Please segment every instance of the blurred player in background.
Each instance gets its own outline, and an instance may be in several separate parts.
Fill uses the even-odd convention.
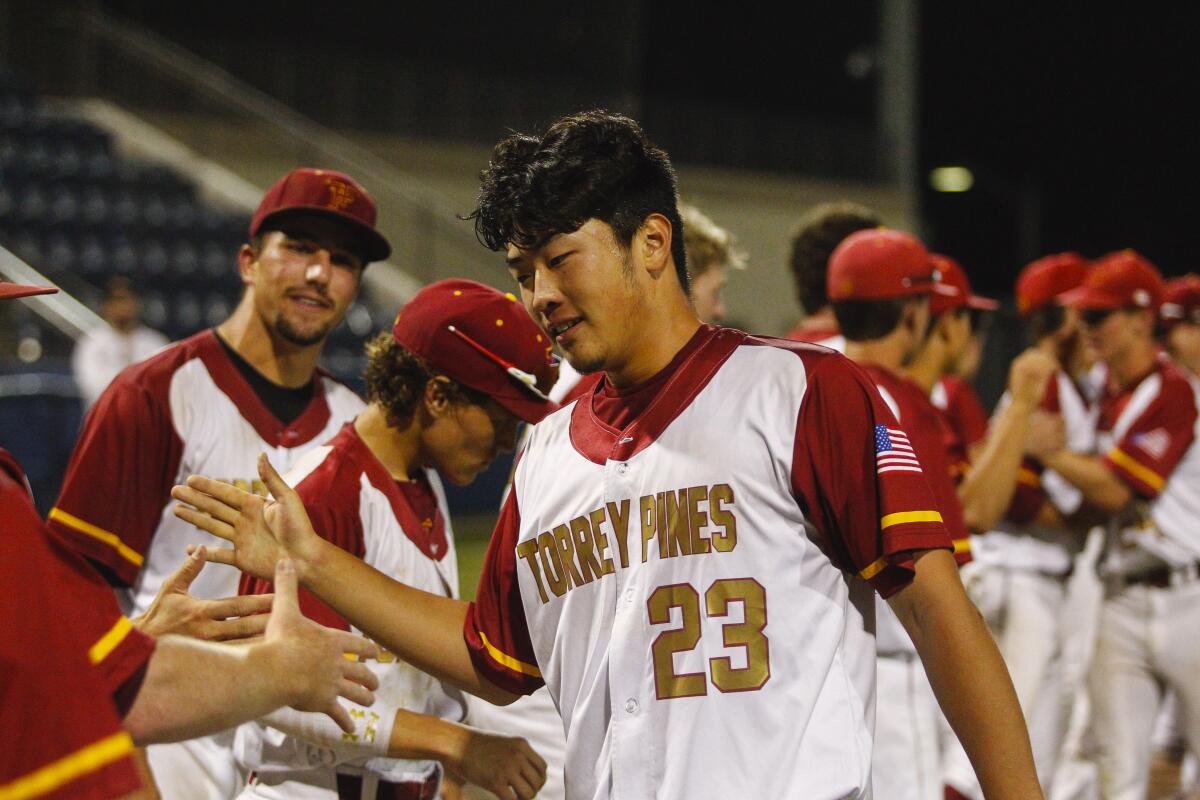
[[[1042,456],[1042,462],[1080,490],[1085,500],[1110,516],[1103,566],[1105,593],[1091,673],[1091,683],[1101,794],[1107,800],[1131,800],[1146,796],[1153,730],[1165,688],[1175,691],[1191,748],[1200,743],[1200,623],[1200,539],[1195,522],[1200,516],[1200,449],[1196,443],[1198,385],[1159,351],[1153,334],[1164,287],[1158,270],[1137,253],[1128,249],[1100,258],[1079,287],[1061,295],[1061,302],[1079,310],[1090,344],[1107,369],[1108,382],[1100,402],[1096,457],[1063,450]]]
[[[513,296],[468,280],[443,280],[422,289],[403,307],[392,330],[369,343],[366,381],[369,405],[326,444],[311,452],[288,474],[321,536],[403,583],[446,597],[458,598],[458,574],[454,539],[439,473],[457,485],[468,485],[502,452],[513,449],[519,421],[534,423],[557,407],[541,392],[554,381],[548,339]],[[358,797],[364,788],[373,796],[437,796],[444,769],[472,783],[503,792],[511,785],[521,786],[520,797],[527,798],[541,786],[545,765],[524,741],[489,735],[458,724],[466,718],[466,700],[462,693],[386,653],[370,666],[380,680],[375,707],[350,709],[357,728],[351,737],[319,716],[286,709],[239,729],[234,751],[253,776],[242,797],[276,799]],[[300,601],[306,615],[333,627],[349,629],[345,620],[306,591]],[[270,591],[270,583],[247,576],[243,591]]]
[[[0,707],[5,735],[0,747],[0,798],[62,797],[95,798],[153,796],[151,780],[140,772],[134,744],[174,741],[216,731],[287,704],[331,714],[339,726],[349,727],[349,719],[336,703],[338,694],[369,705],[374,678],[363,666],[344,660],[345,651],[367,656],[377,650],[360,638],[304,620],[297,607],[295,572],[285,563],[274,569],[281,588],[270,616],[259,630],[266,635],[256,643],[237,646],[207,644],[172,635],[156,640],[135,629],[119,611],[110,588],[80,555],[53,536],[45,536],[20,465],[0,448],[0,505],[4,510],[4,535],[0,537],[0,561],[6,577],[0,600],[0,663],[4,700]],[[49,293],[57,290],[0,283],[0,299]],[[197,571],[204,562],[203,547],[185,565]]]
[[[691,283],[690,292],[697,317],[703,322],[716,324],[722,321],[726,315],[722,292],[728,280],[730,270],[744,270],[746,256],[736,249],[734,238],[728,231],[715,224],[712,220],[695,206],[681,204],[679,211],[683,224],[683,237]]]
[[[76,344],[72,354],[72,370],[81,395],[85,410],[91,407],[116,375],[128,366],[143,360],[169,343],[166,336],[143,325],[140,319],[141,307],[140,298],[128,278],[118,276],[110,279],[106,285],[100,313],[107,324],[88,331]]]
[[[841,351],[844,347],[844,338],[840,336],[836,319],[826,294],[828,262],[833,251],[846,237],[857,231],[878,227],[883,224],[881,217],[873,210],[850,202],[834,202],[817,205],[802,216],[792,233],[789,264],[795,283],[798,300],[804,313],[803,320],[785,337],[793,340],[814,342]]]
[[[863,371],[830,350],[700,324],[689,302],[673,169],[632,120],[597,110],[563,118],[540,137],[516,134],[496,145],[481,188],[476,227],[489,247],[503,250],[527,306],[577,369],[606,373],[597,392],[535,425],[491,544],[475,603],[463,604],[393,582],[316,537],[296,495],[264,464],[263,474],[278,501],[272,504],[229,485],[196,476],[177,490],[180,516],[234,541],[234,549],[209,554],[260,575],[279,548],[295,551],[307,588],[404,658],[479,695],[501,702],[548,684],[567,724],[567,793],[590,798],[672,796],[854,797],[869,794],[874,684],[871,587],[887,595],[921,653],[945,709],[995,799],[1040,797],[1022,719],[998,653],[961,588],[945,529],[918,468],[889,469],[880,441],[898,425]]]
[[[231,317],[215,329],[204,331],[121,373],[89,413],[68,468],[61,493],[47,520],[50,528],[94,562],[117,588],[126,613],[144,614],[166,579],[186,557],[185,546],[197,542],[196,532],[171,516],[169,488],[185,475],[200,471],[249,487],[256,486],[256,457],[265,450],[284,468],[331,436],[363,407],[357,395],[316,366],[325,340],[355,299],[366,263],[386,258],[391,248],[375,227],[376,205],[362,187],[345,174],[305,167],[286,174],[265,194],[251,221],[248,242],[238,251],[238,270],[246,289]],[[228,798],[240,791],[245,779],[232,762],[230,734],[151,750],[149,759],[164,792],[172,798]],[[196,577],[191,590],[200,597],[223,597],[237,593],[237,575],[210,570]]]
[[[1161,332],[1160,338],[1173,360],[1193,375],[1200,376],[1200,275],[1190,274],[1168,281],[1165,286],[1163,303],[1160,308],[1159,321]]]

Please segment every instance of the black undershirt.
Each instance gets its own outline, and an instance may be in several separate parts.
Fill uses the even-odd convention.
[[[270,381],[243,358],[214,330],[216,337],[234,364],[258,397],[277,419],[285,425],[289,425],[303,413],[313,397],[315,380],[311,379],[304,386],[297,388],[287,388]]]

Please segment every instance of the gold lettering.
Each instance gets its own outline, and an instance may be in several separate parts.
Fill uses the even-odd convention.
[[[568,579],[568,588],[580,586],[584,584],[576,566],[574,548],[570,530],[566,523],[555,527],[552,531],[565,573]]]
[[[630,500],[626,499],[621,501],[620,509],[612,502],[607,503],[608,517],[612,524],[622,568],[629,568],[629,558],[627,537],[629,525]]]
[[[691,531],[692,553],[697,554],[708,554],[711,550],[711,544],[708,538],[702,535],[701,529],[708,525],[708,515],[704,509],[708,496],[708,489],[704,486],[698,486],[687,489],[687,498],[690,533]]]
[[[584,583],[589,583],[603,573],[593,551],[594,547],[591,537],[591,527],[587,517],[582,516],[571,520],[570,527],[576,555]]]
[[[251,489],[250,481],[238,478],[231,481],[232,485],[236,488],[242,491],[249,492]]]
[[[733,550],[736,546],[737,535],[736,530],[736,519],[732,512],[721,505],[723,502],[732,505],[734,501],[734,493],[732,487],[726,484],[717,484],[712,487],[709,493],[709,516],[714,526],[722,526],[723,530],[719,535],[715,529],[710,534],[713,548],[719,552],[727,552]]]
[[[516,551],[518,555],[526,561],[534,577],[538,590],[541,601],[544,604],[548,602],[548,596],[544,587],[537,561],[538,539],[529,539],[520,543]]]
[[[596,553],[600,560],[601,574],[612,574],[615,569],[612,559],[606,556],[605,552],[609,546],[608,538],[601,526],[605,520],[605,510],[601,508],[590,513],[588,518],[591,524],[593,538],[595,542]]]
[[[659,558],[664,559],[668,558],[667,526],[667,506],[665,498],[670,493],[666,492],[660,492],[656,495],[657,503],[657,528],[656,532],[659,545]]]
[[[691,540],[689,530],[689,517],[687,501],[687,489],[680,489],[677,496],[675,492],[668,492],[664,493],[666,509],[666,522],[668,534],[670,556],[691,555]]]
[[[642,564],[648,560],[648,545],[654,534],[655,529],[656,507],[655,498],[652,494],[640,497],[640,511],[642,542]]]
[[[553,534],[547,531],[539,535],[538,540],[539,555],[544,573],[551,589],[555,595],[560,597],[569,590],[568,580],[562,564]]]

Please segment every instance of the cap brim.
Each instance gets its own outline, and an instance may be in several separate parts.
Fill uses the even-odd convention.
[[[1123,296],[1107,292],[1086,286],[1080,286],[1059,295],[1054,299],[1061,305],[1081,309],[1114,310],[1125,305],[1126,301]]]
[[[536,424],[550,414],[559,409],[559,404],[549,399],[543,400],[530,393],[514,386],[516,394],[488,394],[495,402],[520,419],[531,424]]]
[[[358,218],[321,206],[292,206],[276,211],[264,217],[259,224],[258,232],[269,224],[277,224],[291,215],[319,215],[341,222],[353,229],[363,245],[360,254],[366,263],[386,260],[391,254],[392,250],[389,241],[374,228],[365,224]]]
[[[996,311],[1000,306],[999,301],[972,294],[968,296],[966,306],[972,309],[983,311]]]
[[[44,287],[24,285],[0,282],[0,299],[16,298],[57,293],[59,289],[55,287]]]

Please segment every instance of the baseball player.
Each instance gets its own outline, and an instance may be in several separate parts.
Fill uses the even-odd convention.
[[[375,229],[376,205],[362,187],[345,174],[306,167],[288,173],[268,190],[252,218],[248,241],[238,253],[238,268],[246,290],[232,316],[218,327],[198,334],[121,373],[89,413],[47,525],[92,560],[118,589],[123,608],[131,615],[146,612],[164,580],[186,556],[185,545],[198,542],[194,531],[174,518],[167,507],[170,485],[196,470],[254,489],[256,457],[265,450],[286,469],[311,448],[327,440],[363,407],[355,393],[315,366],[326,336],[340,321],[356,296],[365,264],[388,256],[389,244]],[[150,750],[149,759],[164,792],[175,799],[233,797],[245,782],[229,753],[233,734]],[[236,575],[210,570],[197,577],[191,589],[199,597],[223,597],[237,593]]]
[[[1111,515],[1103,572],[1105,592],[1091,675],[1101,794],[1108,800],[1145,797],[1153,727],[1164,687],[1175,690],[1191,748],[1200,741],[1200,640],[1193,633],[1200,622],[1200,543],[1194,523],[1200,511],[1200,449],[1196,445],[1198,383],[1158,351],[1152,334],[1164,286],[1157,269],[1134,251],[1126,250],[1101,257],[1079,287],[1062,295],[1060,301],[1079,310],[1090,345],[1107,368],[1108,384],[1100,402],[1096,457],[1063,450],[1045,455],[1041,461],[1078,489],[1086,501]]]
[[[99,798],[126,796],[143,785],[133,754],[134,744],[181,739],[210,732],[286,704],[333,713],[340,725],[350,723],[333,699],[340,695],[370,704],[369,688],[375,681],[367,669],[342,658],[345,651],[369,655],[377,650],[360,638],[323,629],[298,615],[294,572],[282,573],[280,595],[261,642],[239,647],[196,643],[176,636],[154,642],[120,614],[109,586],[80,555],[53,536],[44,536],[20,465],[0,448],[0,502],[5,511],[4,536],[0,537],[0,561],[5,567],[5,591],[0,594],[0,620],[6,633],[0,645],[0,666],[5,700],[0,706],[6,738],[0,750],[0,798],[58,797]],[[20,297],[57,290],[0,283],[0,298]],[[203,548],[190,560],[195,569],[203,565]]]
[[[1078,515],[1082,498],[1077,490],[1031,457],[1021,463],[1016,487],[1003,517],[986,535],[972,537],[972,549],[976,560],[966,585],[990,625],[1008,665],[1029,726],[1040,781],[1048,792],[1054,780],[1060,745],[1064,737],[1069,700],[1063,663],[1068,627],[1083,624],[1067,614],[1067,581],[1083,545],[1087,527],[1067,522]],[[1063,444],[1076,452],[1092,453],[1096,417],[1071,376],[1079,371],[1082,346],[1076,313],[1055,303],[1056,296],[1080,285],[1090,264],[1076,253],[1063,253],[1040,258],[1022,269],[1016,284],[1016,301],[1033,350],[1052,360],[1057,372],[1041,392],[1022,391],[1014,386],[1000,402],[994,427],[1016,411],[1030,418],[1034,407],[1063,419]],[[963,752],[947,753],[946,780],[958,796],[979,797],[981,792]],[[1037,448],[1045,448],[1046,435],[1034,434]]]
[[[368,346],[367,389],[370,405],[327,443],[306,455],[289,475],[315,525],[325,538],[397,580],[443,597],[458,597],[458,578],[453,534],[438,473],[463,486],[487,468],[499,450],[512,449],[520,419],[533,424],[555,408],[538,387],[549,388],[554,376],[547,338],[513,296],[468,280],[443,280],[421,290],[401,311],[391,333],[382,334]],[[542,784],[545,766],[524,741],[484,734],[458,724],[466,715],[466,701],[461,693],[387,654],[370,665],[381,683],[374,708],[351,711],[359,726],[351,738],[315,715],[285,709],[238,731],[235,752],[254,776],[242,796],[265,798],[331,798],[348,793],[358,797],[365,782],[375,793],[437,797],[443,766],[470,782],[503,792],[511,784],[530,788],[518,794],[528,799]],[[332,627],[348,628],[346,621],[307,592],[300,601],[306,615]],[[243,591],[270,591],[268,582],[244,577]]]
[[[577,370],[606,372],[598,391],[548,416],[533,429],[491,544],[475,603],[467,604],[419,591],[374,572],[314,534],[298,498],[263,461],[275,503],[202,476],[175,490],[179,515],[236,544],[209,556],[257,574],[281,549],[294,552],[307,587],[356,625],[413,664],[485,698],[504,701],[547,684],[567,729],[567,796],[606,798],[767,796],[858,797],[869,795],[874,685],[871,588],[888,596],[923,657],[948,715],[974,758],[991,797],[1040,797],[1022,721],[999,655],[960,586],[948,536],[918,465],[890,463],[881,441],[904,433],[862,370],[829,349],[701,325],[690,308],[671,163],[628,117],[590,111],[562,119],[540,137],[515,134],[496,146],[481,189],[476,228],[489,246],[503,249],[527,307]]]
[[[802,216],[792,233],[789,264],[796,287],[797,297],[805,315],[801,322],[784,338],[818,343],[841,352],[844,348],[845,340],[840,334],[835,316],[826,296],[828,261],[833,251],[841,241],[854,232],[882,226],[882,219],[874,210],[845,201],[819,204]]]
[[[1165,286],[1163,303],[1160,309],[1159,321],[1161,333],[1161,340],[1174,361],[1194,375],[1200,376],[1200,276],[1191,274],[1168,281]]]

